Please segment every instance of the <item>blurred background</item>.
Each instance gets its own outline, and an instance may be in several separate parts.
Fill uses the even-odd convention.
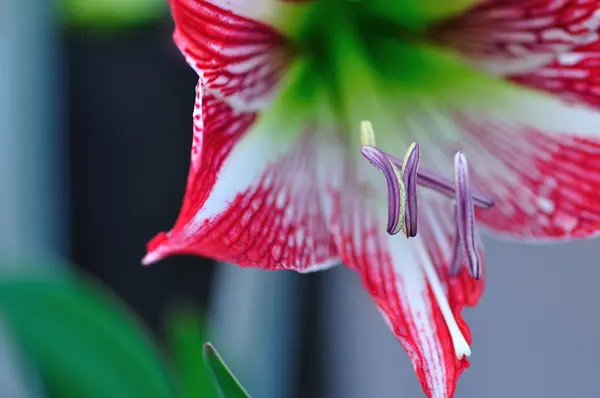
[[[355,275],[341,267],[319,274],[300,276],[290,272],[261,272],[184,256],[169,258],[147,268],[140,265],[147,241],[173,224],[181,204],[189,162],[195,77],[171,41],[172,26],[164,0],[2,0],[0,7],[0,239],[1,258],[51,256],[67,260],[102,280],[135,310],[159,339],[163,340],[163,317],[168,306],[180,301],[192,301],[203,310],[220,352],[252,395],[261,398],[310,398],[421,397],[422,393],[407,356],[383,322]],[[597,338],[600,322],[597,258],[600,250],[596,240],[553,246],[527,246],[487,239],[488,288],[478,308],[464,310],[474,337],[472,364],[459,381],[457,397],[600,397],[596,373],[600,366],[600,343]],[[0,398],[43,397],[32,381],[20,376],[12,344],[0,332]]]

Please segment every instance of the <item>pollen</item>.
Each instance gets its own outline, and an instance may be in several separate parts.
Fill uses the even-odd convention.
[[[376,146],[375,135],[374,130],[370,121],[362,121],[361,124],[361,144],[375,147]]]

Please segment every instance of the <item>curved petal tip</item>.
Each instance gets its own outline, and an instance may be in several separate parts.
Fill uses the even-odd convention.
[[[142,258],[141,263],[144,266],[148,266],[159,261],[163,258],[163,256],[155,252],[149,252]]]
[[[163,232],[152,239],[147,245],[147,252],[145,256],[141,259],[141,265],[148,266],[157,262],[161,260],[167,256],[167,254],[163,248],[163,243],[167,242],[167,235]]]

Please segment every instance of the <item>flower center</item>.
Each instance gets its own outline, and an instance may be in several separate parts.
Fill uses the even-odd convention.
[[[296,35],[296,46],[300,56],[305,58],[326,87],[334,103],[341,106],[350,93],[366,78],[371,79],[375,76],[382,79],[393,76],[397,79],[404,80],[407,74],[411,74],[408,69],[417,69],[419,62],[405,62],[407,57],[400,48],[392,49],[389,42],[395,42],[398,47],[403,47],[402,43],[415,40],[420,34],[403,27],[394,21],[386,20],[370,12],[366,3],[361,1],[337,0],[319,1],[307,14]]]
[[[457,108],[475,106],[482,101],[481,84],[489,82],[486,77],[464,65],[459,58],[426,42],[424,32],[372,13],[368,7],[369,1],[326,0],[315,3],[294,33],[297,63],[290,74],[278,114],[293,114],[298,117],[319,118],[318,122],[344,134],[344,142],[349,153],[362,153],[384,176],[387,182],[388,216],[387,230],[391,235],[403,231],[406,237],[414,237],[418,234],[417,184],[455,200],[456,225],[455,248],[452,254],[450,272],[455,276],[463,263],[474,278],[481,278],[481,268],[475,241],[474,206],[485,208],[492,206],[492,200],[471,193],[466,161],[461,153],[456,155],[454,181],[442,177],[430,170],[419,168],[420,146],[413,144],[403,160],[391,154],[400,144],[419,140],[419,129],[411,130],[407,123],[416,116],[410,112],[417,103],[432,109]],[[470,354],[470,349],[456,322],[444,291],[444,287],[434,266],[428,263],[420,265],[437,302],[453,340],[456,356],[460,358]],[[374,134],[368,133],[362,146],[354,139],[356,128],[364,119],[373,120],[384,129],[379,147],[374,144]],[[443,130],[431,134],[444,134]]]
[[[342,127],[340,131],[353,132],[362,119],[374,120],[379,125],[398,124],[389,117],[402,117],[403,108],[408,114],[408,107],[417,103],[425,103],[434,107],[440,104],[458,106],[480,101],[485,94],[480,91],[483,75],[463,64],[462,60],[453,53],[428,42],[425,27],[412,26],[375,10],[372,5],[378,1],[323,0],[315,3],[303,15],[290,35],[300,73],[293,76],[288,87],[293,91],[295,99],[301,98],[309,106],[325,102],[331,110],[335,125]]]

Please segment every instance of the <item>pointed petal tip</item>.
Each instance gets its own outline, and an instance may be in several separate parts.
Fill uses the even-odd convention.
[[[149,252],[142,258],[141,263],[144,266],[148,266],[157,262],[163,257],[159,256],[156,252]]]
[[[167,240],[167,233],[161,232],[155,237],[147,244],[147,251],[146,255],[142,258],[141,263],[144,266],[148,266],[157,262],[163,259],[167,254],[164,249],[164,246],[162,246]]]

